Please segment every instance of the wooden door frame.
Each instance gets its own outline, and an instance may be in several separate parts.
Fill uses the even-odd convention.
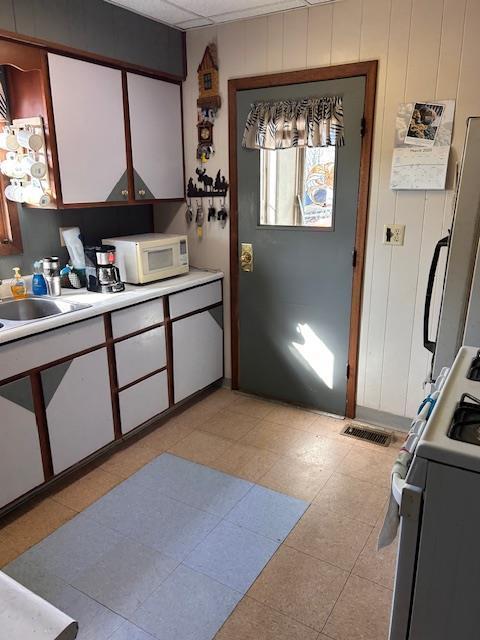
[[[228,80],[229,124],[229,167],[230,189],[230,273],[231,321],[232,389],[238,389],[239,379],[239,272],[238,237],[238,178],[237,155],[237,92],[247,90],[364,76],[366,80],[364,110],[364,134],[362,138],[355,243],[355,257],[353,271],[348,362],[346,416],[352,419],[355,415],[359,343],[367,224],[376,91],[378,61],[372,60],[362,62],[288,72],[232,79]]]

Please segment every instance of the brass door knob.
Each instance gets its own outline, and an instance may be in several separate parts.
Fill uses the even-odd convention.
[[[249,272],[253,272],[253,249],[251,243],[242,243],[241,245],[240,266],[242,271]]]

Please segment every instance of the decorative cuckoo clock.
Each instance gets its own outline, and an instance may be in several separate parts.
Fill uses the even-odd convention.
[[[197,68],[199,88],[199,97],[197,101],[198,115],[197,130],[198,128],[198,135],[197,158],[203,162],[209,159],[214,152],[213,139],[213,126],[216,113],[221,104],[221,100],[218,90],[219,81],[216,44],[211,43],[206,48],[200,64]]]

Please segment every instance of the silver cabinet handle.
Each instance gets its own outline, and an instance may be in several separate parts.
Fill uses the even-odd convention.
[[[144,194],[146,193],[144,189],[140,189],[138,192],[138,195],[142,196],[146,195]]]
[[[125,189],[121,191],[121,195],[126,198],[127,196],[128,198],[128,190]]]

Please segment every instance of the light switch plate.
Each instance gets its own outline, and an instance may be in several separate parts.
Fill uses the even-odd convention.
[[[389,225],[384,225],[383,244],[387,244],[391,245],[400,246],[404,244],[405,225],[397,224],[387,224]]]

